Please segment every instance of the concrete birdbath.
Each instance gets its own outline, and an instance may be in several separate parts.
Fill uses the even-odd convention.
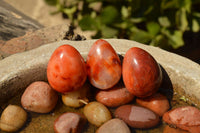
[[[69,41],[65,40],[44,45],[32,50],[21,53],[14,54],[0,61],[0,104],[2,109],[9,104],[15,104],[20,105],[20,97],[24,89],[31,83],[35,81],[42,80],[47,81],[46,72],[47,64],[49,60],[51,55],[55,49],[61,45],[65,44],[69,44],[73,46],[80,52],[84,59],[86,59],[88,52],[95,40],[77,41]],[[134,47],[139,47],[147,51],[155,58],[162,68],[162,71],[164,75],[163,83],[161,87],[163,92],[169,93],[169,99],[172,99],[172,97],[183,98],[183,96],[187,103],[182,104],[191,104],[200,107],[200,65],[188,59],[183,57],[166,51],[156,47],[149,46],[133,41],[126,40],[120,39],[106,39],[111,44],[118,54],[124,55],[129,48]],[[63,107],[61,102],[58,102],[56,109],[52,112],[48,114],[43,115],[39,115],[35,113],[31,114],[31,119],[21,132],[43,132],[41,131],[53,132],[53,128],[52,124],[56,117],[61,113],[68,111],[82,111],[81,108],[75,110],[67,107]],[[160,127],[155,129],[151,129],[152,132],[157,132],[161,131],[163,126],[161,125]],[[90,126],[86,132],[94,132],[94,127]]]

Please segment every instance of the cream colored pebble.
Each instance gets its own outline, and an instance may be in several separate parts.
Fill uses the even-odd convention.
[[[13,132],[19,130],[25,123],[27,119],[27,113],[24,109],[19,106],[15,105],[8,105],[4,110],[2,113],[0,120],[0,129],[7,132]]]
[[[98,102],[94,101],[95,102],[91,102],[86,105],[83,110],[83,112],[88,121],[92,124],[98,127],[102,125],[104,123],[111,119],[112,119],[111,113],[110,112],[106,106]]]

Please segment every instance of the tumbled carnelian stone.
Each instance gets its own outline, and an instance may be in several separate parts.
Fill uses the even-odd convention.
[[[84,83],[86,81],[87,75],[85,63],[83,58],[77,50],[73,47],[69,45],[63,45],[59,47],[53,52],[53,53],[48,63],[47,70],[47,75],[48,81],[52,87],[53,88],[57,91],[63,93],[76,90],[80,88]]]
[[[87,65],[87,72],[90,83],[97,88],[102,89],[108,89],[112,87],[116,84],[117,84],[121,77],[121,62],[118,55],[117,54],[111,45],[106,41],[102,39],[99,39],[93,44],[88,54],[87,58],[87,62],[86,67]]]
[[[142,49],[137,47],[133,47],[128,50],[125,55],[124,58],[122,66],[122,74],[124,83],[127,89],[134,95],[138,97],[146,97],[151,95],[155,93],[158,89],[162,81],[162,72],[157,62],[156,61],[149,53]]]

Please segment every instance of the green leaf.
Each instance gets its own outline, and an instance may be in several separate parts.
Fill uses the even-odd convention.
[[[96,20],[95,21],[96,30],[101,30],[101,29],[104,24],[102,24],[100,16],[98,16],[92,19]]]
[[[104,8],[103,9],[100,15],[102,23],[107,24],[111,24],[116,21],[117,15],[118,17],[118,12],[116,8],[117,7],[112,6],[108,6]]]
[[[158,23],[152,22],[151,22],[147,23],[146,27],[147,25],[147,30],[150,34],[154,36],[159,33],[160,29],[160,27]]]
[[[133,40],[137,41],[141,43],[146,43],[150,42],[150,41],[153,37],[153,36],[149,34],[149,33],[139,29],[136,27],[132,27],[131,30],[130,39]]]
[[[192,22],[192,31],[194,32],[198,32],[200,28],[199,25],[198,21],[195,19],[193,19]]]
[[[67,16],[68,14],[68,16],[72,21],[73,14],[76,12],[77,8],[78,7],[74,6],[70,8],[64,8],[63,11]]]
[[[124,18],[128,18],[129,14],[128,8],[126,6],[122,6],[121,11],[122,17]]]
[[[102,26],[102,30],[101,30],[103,38],[115,38],[117,36],[118,30],[107,26]]]
[[[98,29],[96,23],[95,19],[91,17],[88,15],[84,16],[83,17],[79,22],[79,26],[80,26],[82,30],[94,30]]]
[[[171,33],[170,31],[165,29],[166,30],[162,30],[162,32],[165,36],[166,34],[166,36],[169,40],[168,41],[171,46],[175,49],[176,49],[184,45],[183,36],[183,32],[181,31],[175,30],[175,31]]]
[[[121,29],[127,29],[128,25],[129,24],[125,21],[123,21],[123,22],[115,24],[114,26]]]
[[[191,12],[191,8],[192,0],[162,0],[161,5],[161,10],[172,9],[176,9],[185,8],[187,12]]]
[[[170,27],[171,24],[168,18],[169,17],[163,16],[162,16],[158,18],[158,20],[161,26],[166,27]]]
[[[86,2],[90,3],[94,2],[103,1],[101,0],[86,0]]]
[[[178,0],[178,2],[180,6],[179,8],[185,8],[187,12],[191,12],[191,7],[192,1],[190,0]]]
[[[137,17],[139,18],[132,18],[129,20],[133,23],[139,23],[143,22],[145,18],[141,17]]]
[[[176,23],[178,27],[181,31],[186,31],[186,30],[188,27],[188,23],[187,16],[185,8],[181,8],[180,10],[176,12]]]
[[[173,35],[169,36],[170,41],[168,42],[173,45],[171,46],[175,49],[176,49],[184,45],[183,36],[183,32],[179,31],[175,31]]]
[[[170,43],[169,44],[169,39],[164,35],[162,34],[157,35],[155,38],[154,37],[150,43],[151,46],[154,46],[159,47],[166,50],[170,50],[172,47]]]
[[[46,3],[51,6],[56,6],[57,3],[58,5],[59,1],[60,0],[45,0],[45,4]]]
[[[161,34],[158,35],[153,39],[152,40],[150,43],[151,46],[160,46],[160,47],[164,44],[166,44],[166,42],[165,39],[166,40],[164,36]],[[164,41],[165,41],[165,43],[163,43]]]
[[[185,96],[181,96],[179,99],[185,102],[188,102],[188,100]]]
[[[169,1],[167,0],[162,0],[161,3],[161,10],[165,10],[170,8],[174,8],[178,5],[176,5],[177,1],[176,3],[177,0],[173,0]]]
[[[146,15],[147,15],[153,10],[154,6],[149,6],[148,9],[143,13]]]
[[[198,18],[200,18],[200,12],[193,12],[192,15]]]

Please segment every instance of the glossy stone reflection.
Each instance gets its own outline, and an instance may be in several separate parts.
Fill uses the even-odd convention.
[[[91,48],[87,57],[87,72],[89,79],[90,83],[94,86],[100,89],[107,89],[112,87],[120,80],[121,76],[121,63],[119,58],[117,54],[110,44],[107,41],[100,39],[96,41]]]
[[[137,128],[141,128],[145,129],[146,128],[150,128],[154,127],[159,124],[160,121],[159,116],[152,111],[146,108],[138,106],[132,105],[123,105],[119,107],[115,110],[115,117],[119,118],[129,125],[130,127]]]
[[[163,95],[159,93],[156,93],[146,98],[138,98],[136,99],[136,103],[151,110],[160,116],[164,116],[162,115],[170,109],[170,104],[166,96]]]
[[[109,89],[105,90],[100,90],[96,93],[95,97],[97,101],[109,107],[116,107],[122,105],[123,105],[130,102],[134,99],[134,95],[129,92],[122,82],[120,82],[113,87]]]
[[[141,48],[133,47],[127,51],[124,57],[122,68],[122,70],[123,80],[126,87],[132,94],[138,97],[146,97],[151,95],[157,91],[162,81],[162,73],[160,68],[157,62],[156,61],[149,53],[142,49]]]
[[[71,91],[77,90],[78,89],[83,85],[86,80],[87,77],[86,68],[84,61],[84,60],[78,51],[73,47],[69,45],[63,45],[61,46],[55,50],[50,59],[48,64],[47,71],[47,77],[50,84],[53,88],[59,92],[64,93]]]

